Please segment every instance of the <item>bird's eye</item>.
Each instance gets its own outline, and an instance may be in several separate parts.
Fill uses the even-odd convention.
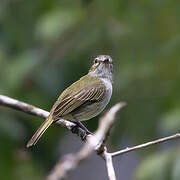
[[[95,64],[99,62],[98,61],[96,58],[94,61]]]

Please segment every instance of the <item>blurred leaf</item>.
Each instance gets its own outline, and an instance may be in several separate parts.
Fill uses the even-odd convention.
[[[8,66],[6,67],[4,76],[6,76],[6,81],[8,89],[9,91],[12,88],[16,89],[16,88],[20,87],[23,82],[23,80],[26,76],[30,70],[32,70],[35,65],[38,64],[38,57],[39,57],[35,51],[29,51],[25,52],[16,57],[15,56],[12,62],[11,61],[11,66]]]
[[[51,12],[42,17],[37,24],[37,28],[36,35],[38,38],[48,41],[51,40],[51,41],[57,38],[63,33],[69,29],[78,22],[80,18],[83,14],[83,11],[70,9],[72,10],[64,9],[60,9],[54,10]]]
[[[21,140],[24,139],[25,135],[26,134],[25,129],[22,123],[18,121],[14,118],[11,116],[6,115],[6,116],[1,113],[1,118],[2,118],[1,122],[0,127],[1,134],[3,134],[8,137],[14,140],[15,141]]]
[[[173,149],[159,153],[158,153],[151,155],[143,160],[140,165],[136,173],[136,179],[139,180],[167,180],[175,178],[177,174],[176,174],[179,170],[180,172],[180,167],[177,161],[177,158],[179,158],[180,150],[177,148]],[[177,168],[173,170],[171,166],[173,163],[176,167]]]
[[[180,108],[179,106],[173,109],[168,112],[167,112],[163,115],[162,115],[160,123],[161,130],[163,130],[163,132],[168,132],[169,134],[174,132],[178,132],[180,129]]]
[[[94,57],[100,54],[110,54],[114,61],[114,89],[112,99],[105,111],[114,104],[120,101],[125,101],[129,104],[117,117],[117,123],[114,129],[114,137],[109,142],[113,144],[121,142],[121,138],[125,139],[124,145],[139,144],[154,139],[159,136],[174,133],[180,130],[180,109],[179,105],[180,99],[180,25],[179,20],[180,0],[155,0],[151,1],[103,0],[76,0],[57,0],[21,1],[1,0],[0,5],[0,94],[4,94],[43,108],[49,110],[61,91],[87,72],[92,63]],[[20,112],[16,112],[9,109],[5,111],[0,109],[0,148],[0,179],[22,179],[26,177],[30,179],[43,179],[56,160],[54,152],[61,137],[62,129],[53,127],[48,130],[49,135],[45,138],[32,150],[32,156],[24,161],[18,159],[17,148],[25,145],[24,138],[30,137],[43,120]],[[155,146],[139,154],[143,160],[137,177],[156,180],[175,180],[179,179],[179,157],[175,151],[171,153],[165,152]],[[86,123],[89,129],[97,129],[97,117],[91,121]],[[133,171],[127,169],[119,175],[118,179],[130,179],[126,177]],[[124,165],[121,161],[117,161],[120,167]],[[127,156],[127,167],[131,156]],[[169,150],[174,142],[168,144]],[[145,160],[146,155],[152,155]],[[72,177],[77,180],[81,178]],[[155,149],[157,154],[153,154]]]

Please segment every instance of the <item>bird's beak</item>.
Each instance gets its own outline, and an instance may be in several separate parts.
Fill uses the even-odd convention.
[[[103,61],[103,63],[106,67],[110,65],[110,63],[106,61]]]

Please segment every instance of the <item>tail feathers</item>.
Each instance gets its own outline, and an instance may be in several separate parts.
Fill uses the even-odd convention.
[[[27,148],[31,146],[36,144],[40,138],[49,126],[52,124],[53,120],[50,116],[46,121],[42,123],[42,124],[32,137],[28,142],[27,144]]]

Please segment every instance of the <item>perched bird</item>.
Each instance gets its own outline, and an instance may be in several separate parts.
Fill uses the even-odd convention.
[[[86,127],[80,121],[88,120],[98,115],[106,106],[110,100],[112,93],[112,82],[113,62],[111,57],[107,55],[99,55],[94,59],[94,63],[90,69],[88,74],[80,78],[80,79],[64,90],[55,103],[52,108],[49,116],[46,120],[35,133],[29,141],[26,147],[29,147],[36,144],[39,139],[49,126],[55,122],[62,118],[71,121],[75,122],[78,126],[85,130],[88,135],[90,133]]]

